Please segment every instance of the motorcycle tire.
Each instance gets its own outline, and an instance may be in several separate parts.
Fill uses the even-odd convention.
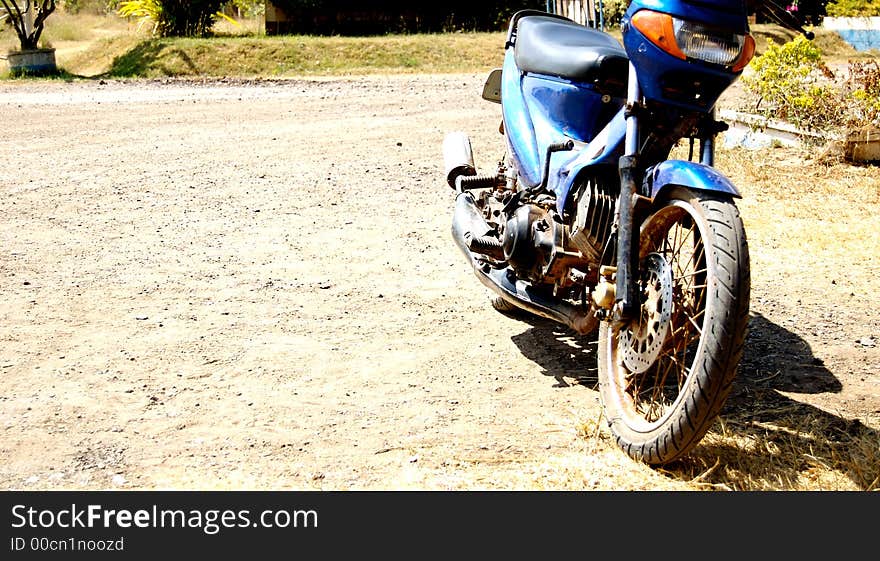
[[[504,315],[516,319],[525,319],[531,317],[536,317],[532,313],[509,302],[502,297],[497,295],[490,295],[489,298],[492,308]]]
[[[749,250],[740,214],[732,199],[676,187],[657,203],[640,227],[639,256],[640,260],[639,285],[641,300],[639,318],[621,327],[604,320],[600,328],[598,349],[600,397],[608,424],[619,446],[632,458],[650,465],[663,465],[685,456],[705,435],[719,415],[732,386],[743,350],[748,324],[750,288]]]

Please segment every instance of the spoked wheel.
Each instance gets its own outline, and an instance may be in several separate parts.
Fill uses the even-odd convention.
[[[642,224],[639,247],[640,262],[639,285],[641,304],[639,317],[620,327],[603,321],[599,336],[599,363],[600,393],[609,425],[619,445],[633,458],[657,466],[682,457],[700,441],[719,414],[731,387],[742,352],[747,329],[750,285],[749,255],[744,229],[737,209],[733,201],[676,187]]]

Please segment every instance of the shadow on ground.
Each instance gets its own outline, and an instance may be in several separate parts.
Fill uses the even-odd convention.
[[[596,334],[583,336],[564,326],[553,321],[524,313],[513,312],[513,316],[532,327],[524,332],[511,338],[525,357],[539,365],[543,370],[543,374],[555,380],[554,387],[567,387],[573,384],[582,385],[592,388],[597,388],[598,380],[597,355],[597,343]]]
[[[181,73],[179,69],[172,69],[159,64],[159,60],[167,60],[174,56],[180,59],[190,74],[198,74],[199,70],[189,55],[179,48],[159,40],[150,40],[142,42],[113,60],[111,67],[105,76],[120,77],[128,77],[144,75],[149,70],[154,70],[161,74],[170,76]]]
[[[729,489],[794,489],[804,486],[802,478],[809,475],[812,468],[832,469],[848,478],[857,489],[876,489],[880,483],[880,467],[876,464],[880,451],[880,434],[857,420],[847,419],[789,397],[785,393],[803,394],[840,393],[842,384],[813,353],[808,343],[794,333],[756,313],[751,317],[746,345],[738,376],[715,429],[684,459],[661,469],[667,476],[689,482],[699,475],[699,483]],[[528,315],[516,315],[529,328],[511,338],[524,356],[538,364],[545,375],[554,378],[556,388],[577,384],[598,390],[597,349],[596,335],[582,336],[552,321]]]
[[[840,393],[843,385],[813,352],[809,344],[799,336],[759,314],[751,316],[744,354],[736,381],[721,416],[721,436],[733,436],[698,446],[692,455],[707,467],[725,461],[733,470],[717,470],[718,476],[708,475],[704,481],[738,489],[750,489],[757,483],[781,489],[814,488],[807,482],[816,471],[832,469],[848,478],[857,489],[877,489],[880,482],[880,433],[856,419],[848,419],[801,401],[786,394]],[[738,474],[734,480],[729,479],[732,471]]]

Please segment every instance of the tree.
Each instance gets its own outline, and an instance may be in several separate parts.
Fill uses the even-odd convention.
[[[154,28],[154,32],[161,37],[178,36],[203,36],[208,34],[216,19],[219,10],[225,2],[224,0],[132,0],[120,2],[118,13],[124,17],[137,17],[144,21],[152,21]]]
[[[21,51],[38,50],[39,39],[44,29],[45,21],[56,9],[56,0],[27,0],[20,6],[16,0],[0,0],[0,4],[6,11],[19,39]]]
[[[231,0],[230,4],[237,10],[238,14],[247,17],[252,17],[258,15],[263,15],[265,12],[265,0]]]

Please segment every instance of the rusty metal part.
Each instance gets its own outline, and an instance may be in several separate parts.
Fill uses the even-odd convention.
[[[609,310],[613,307],[616,297],[616,287],[613,281],[602,279],[597,285],[592,294],[593,301],[598,308]]]

